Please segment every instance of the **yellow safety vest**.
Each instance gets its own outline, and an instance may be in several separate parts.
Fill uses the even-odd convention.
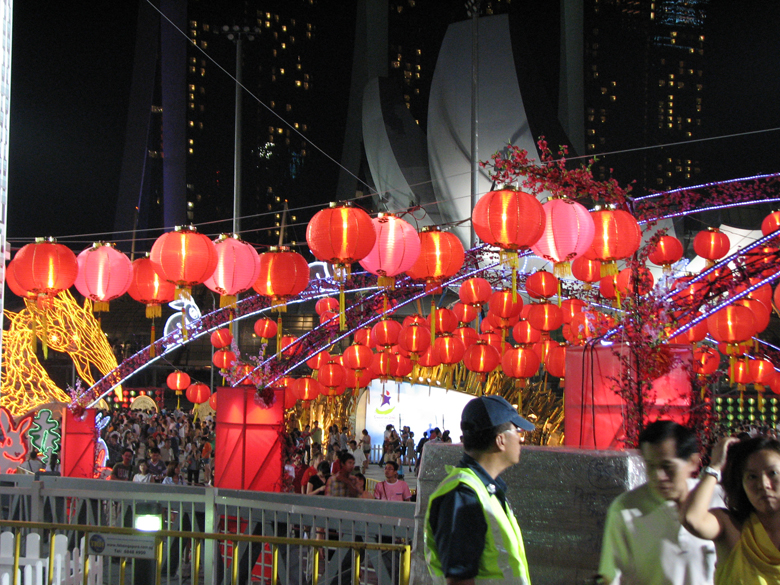
[[[468,486],[475,492],[483,510],[488,528],[476,578],[481,584],[495,584],[531,585],[521,532],[513,513],[507,502],[509,513],[505,511],[499,498],[495,494],[490,494],[482,481],[472,469],[447,467],[448,474],[431,496],[426,514],[424,540],[426,560],[435,584],[446,583],[430,522],[431,505],[434,500],[448,493],[462,483]],[[467,538],[468,534],[461,537]]]

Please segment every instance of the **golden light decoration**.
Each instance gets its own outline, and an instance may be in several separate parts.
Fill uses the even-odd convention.
[[[6,407],[16,417],[44,404],[54,402],[70,403],[70,397],[52,381],[38,359],[33,344],[34,331],[39,335],[44,334],[40,324],[41,315],[34,302],[25,301],[27,307],[18,313],[5,310],[4,314],[9,323],[9,328],[3,335],[2,369],[3,373],[0,400],[0,406]],[[117,368],[117,360],[97,320],[92,314],[92,302],[86,299],[84,307],[79,306],[70,291],[63,291],[53,298],[53,305],[47,312],[47,342],[51,349],[68,354],[73,361],[79,377],[91,386],[95,383],[91,370],[92,365],[104,375]],[[121,387],[116,387],[115,392],[121,392]]]

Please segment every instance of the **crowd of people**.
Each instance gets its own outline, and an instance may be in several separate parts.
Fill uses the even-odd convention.
[[[102,433],[107,449],[106,469],[109,479],[113,480],[172,485],[211,485],[213,476],[214,422],[210,415],[203,420],[196,420],[194,416],[180,411],[156,413],[130,409],[114,412],[112,420]]]

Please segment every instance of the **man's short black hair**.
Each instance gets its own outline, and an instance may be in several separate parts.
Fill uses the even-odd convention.
[[[344,465],[347,461],[352,460],[354,461],[355,457],[346,450],[339,452],[338,457],[338,458],[342,465]]]
[[[131,452],[129,453],[133,454],[133,450],[132,449],[128,447],[129,448],[125,448],[122,453],[123,454],[127,452]],[[36,453],[36,458],[37,456],[37,451]]]
[[[463,431],[463,445],[465,451],[476,452],[483,452],[488,450],[495,444],[495,437],[508,430],[516,428],[513,423],[507,422],[492,428],[478,431]]]
[[[160,454],[160,449],[156,447],[154,447],[149,450],[150,455],[151,454]]]
[[[668,439],[674,439],[676,447],[676,457],[680,459],[687,460],[693,455],[699,452],[698,444],[695,433],[689,428],[669,420],[659,420],[652,423],[648,424],[639,436],[639,442],[640,448],[643,443],[657,445]]]
[[[399,467],[398,463],[396,461],[392,460],[389,460],[385,462],[385,466],[390,465],[392,465],[395,471],[398,471]]]

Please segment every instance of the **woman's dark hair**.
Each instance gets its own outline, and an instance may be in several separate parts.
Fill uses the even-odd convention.
[[[358,479],[363,481],[363,485],[365,486],[366,484],[366,478],[363,474],[358,472],[354,474],[354,477]]]
[[[330,474],[330,465],[327,461],[323,461],[318,465],[317,469],[318,473],[322,473],[322,475],[327,476],[331,475]]]
[[[754,510],[743,487],[743,477],[748,458],[754,453],[764,450],[769,450],[780,454],[780,442],[776,439],[763,436],[759,436],[732,444],[728,449],[726,462],[722,475],[722,483],[725,493],[725,501],[729,510],[738,522],[744,522]]]

